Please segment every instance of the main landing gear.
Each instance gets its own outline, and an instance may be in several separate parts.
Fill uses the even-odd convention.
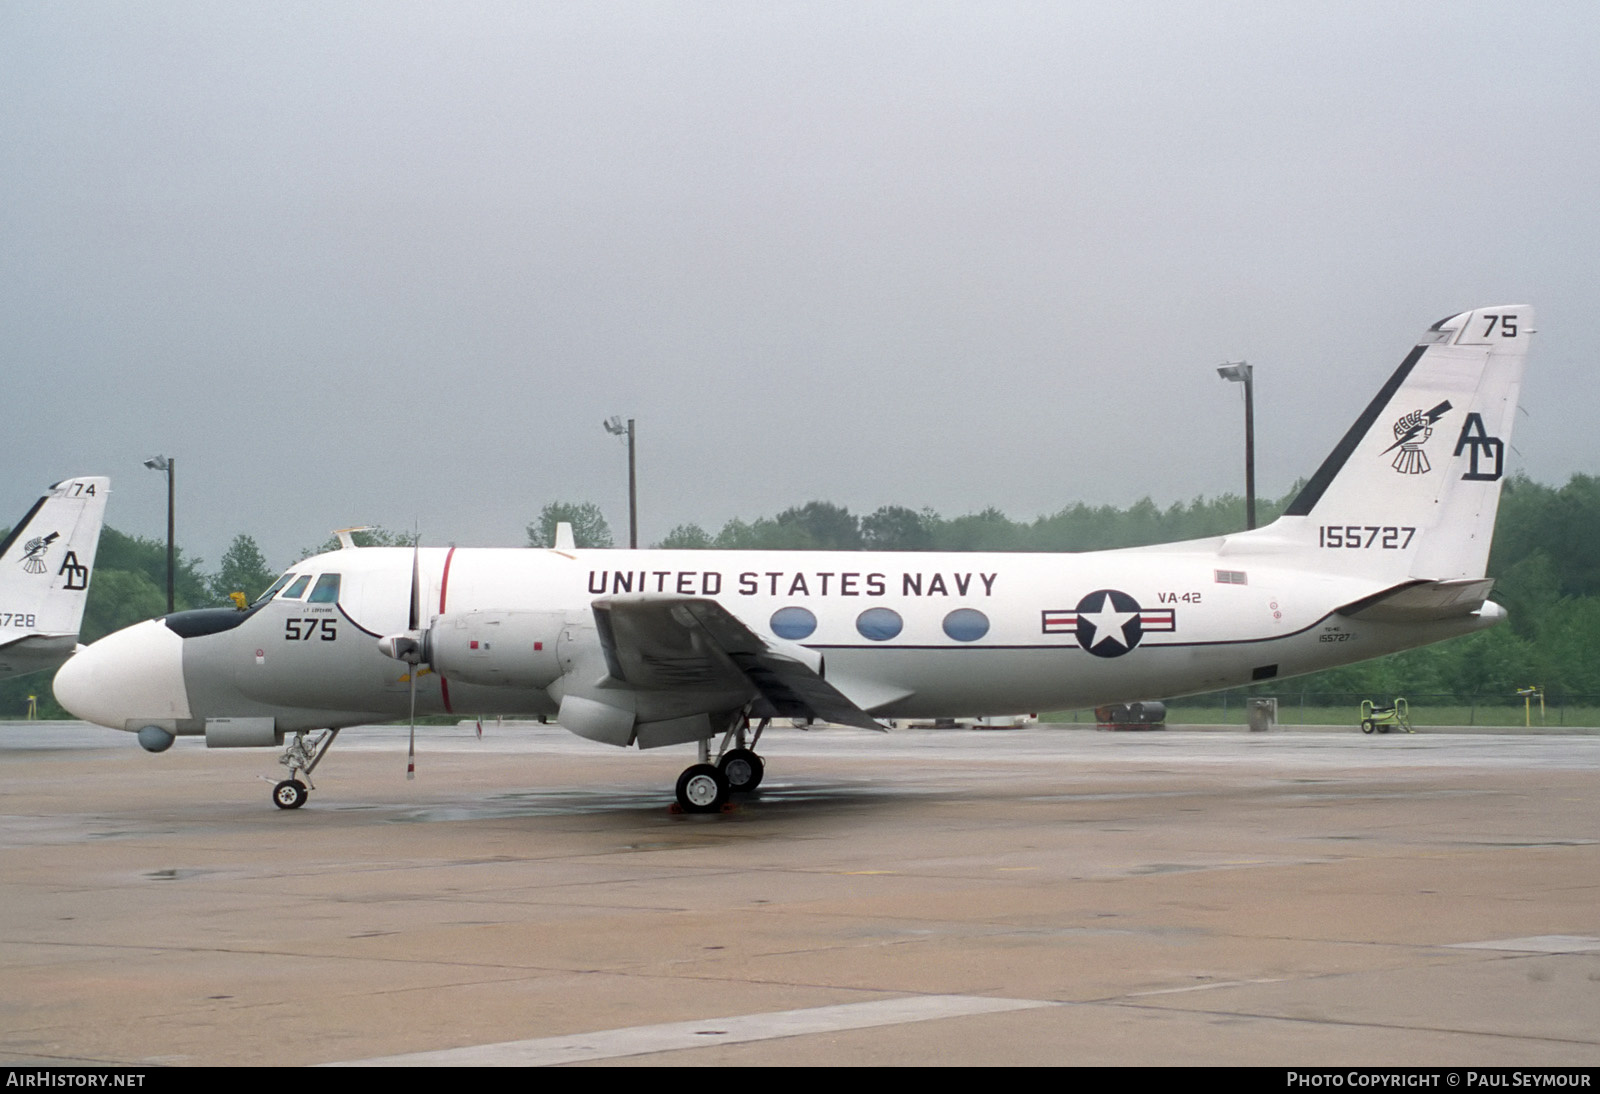
[[[750,793],[759,786],[764,776],[764,762],[753,749],[761,734],[770,723],[770,719],[763,718],[747,745],[746,738],[749,728],[749,716],[740,712],[721,741],[717,761],[711,763],[708,739],[699,742],[700,762],[687,768],[679,777],[676,788],[677,808],[686,813],[721,812],[732,794]]]
[[[272,792],[273,803],[280,809],[296,809],[304,805],[313,786],[309,775],[330,748],[340,730],[330,729],[308,742],[305,730],[296,732],[278,762],[289,769],[289,777],[277,783]],[[302,773],[305,779],[298,778]]]

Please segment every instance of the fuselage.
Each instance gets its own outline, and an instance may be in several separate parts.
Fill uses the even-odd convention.
[[[1501,615],[1492,603],[1470,616],[1422,624],[1357,621],[1335,610],[1382,588],[1372,577],[1287,566],[1282,555],[1232,550],[1220,539],[1143,549],[1075,554],[998,554],[355,548],[309,557],[249,610],[207,609],[138,624],[81,651],[57,677],[56,695],[76,715],[123,730],[155,726],[175,734],[201,733],[218,720],[270,719],[275,733],[404,717],[411,705],[410,667],[380,652],[377,640],[408,629],[414,566],[425,620],[476,625],[484,611],[523,621],[518,631],[485,631],[481,650],[467,632],[458,671],[421,669],[415,686],[418,714],[555,716],[564,679],[599,674],[594,602],[641,595],[714,600],[758,635],[805,647],[821,656],[824,679],[863,709],[881,718],[990,715],[1081,708],[1109,702],[1168,697],[1279,678],[1360,660],[1488,626]],[[514,666],[506,676],[472,666],[478,654]]]

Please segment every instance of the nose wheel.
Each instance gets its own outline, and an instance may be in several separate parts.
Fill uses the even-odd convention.
[[[296,809],[302,806],[308,798],[309,792],[305,784],[296,779],[288,779],[277,783],[272,794],[274,804],[281,809]]]

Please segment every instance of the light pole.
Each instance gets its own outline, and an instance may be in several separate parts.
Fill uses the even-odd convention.
[[[1245,400],[1245,449],[1247,529],[1256,528],[1253,424],[1253,367],[1244,361],[1225,362],[1217,368],[1219,376],[1231,382],[1239,382],[1243,384]]]
[[[619,416],[613,416],[604,423],[607,432],[620,437],[625,436],[628,449],[629,487],[629,548],[634,549],[638,547],[637,530],[637,502],[636,479],[635,434],[635,419],[629,418],[625,428]]]
[[[147,468],[165,473],[168,487],[167,522],[167,613],[172,613],[175,609],[174,582],[175,566],[174,531],[174,509],[175,493],[174,488],[175,458],[157,456],[144,461]]]

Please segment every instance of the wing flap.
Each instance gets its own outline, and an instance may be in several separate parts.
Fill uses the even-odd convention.
[[[610,674],[620,682],[645,690],[752,688],[764,703],[768,716],[803,718],[878,730],[884,727],[822,677],[822,656],[805,647],[758,635],[713,599],[647,595],[616,596],[592,603]]]

